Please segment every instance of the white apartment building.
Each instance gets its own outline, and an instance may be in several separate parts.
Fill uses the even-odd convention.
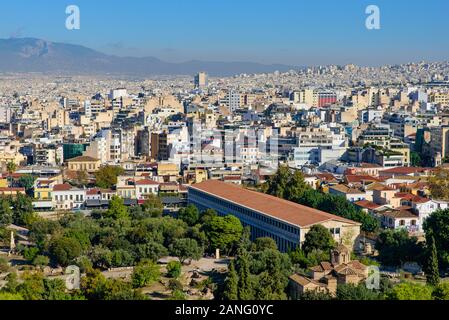
[[[344,154],[346,150],[347,141],[344,133],[337,134],[326,127],[319,128],[309,128],[297,133],[297,146],[293,150],[293,160],[294,164],[297,168],[310,164],[321,165],[326,162],[339,159]]]
[[[67,184],[61,184],[59,185],[55,185],[52,192],[52,202],[54,210],[72,210],[81,209],[84,205],[86,198],[86,190],[72,187],[71,185]]]

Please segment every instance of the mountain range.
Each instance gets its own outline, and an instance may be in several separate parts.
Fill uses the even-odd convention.
[[[202,70],[213,76],[230,76],[245,73],[258,73],[273,72],[277,70],[282,72],[298,68],[293,66],[283,65],[268,65],[251,62],[232,62],[190,61],[179,63],[166,62],[154,57],[122,57],[106,54],[80,45],[52,42],[40,39],[30,38],[12,38],[8,39],[0,39],[0,72],[7,73],[20,73],[33,72],[101,75],[124,75],[141,76],[164,75],[192,75]]]

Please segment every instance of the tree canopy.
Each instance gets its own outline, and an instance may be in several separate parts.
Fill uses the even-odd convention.
[[[117,180],[118,176],[124,173],[124,169],[120,167],[116,166],[104,166],[99,169],[95,174],[96,181],[96,185],[101,188],[108,189],[112,188],[113,186],[117,184]]]
[[[328,251],[336,246],[336,244],[332,236],[332,235],[328,229],[321,225],[314,225],[305,236],[305,240],[302,248],[306,254],[312,252],[313,250],[317,250]]]

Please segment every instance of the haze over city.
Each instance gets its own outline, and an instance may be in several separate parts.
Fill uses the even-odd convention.
[[[449,9],[449,2],[442,0],[436,0],[423,4],[402,0],[391,1],[380,0],[373,3],[380,8],[381,20],[381,30],[366,30],[365,25],[365,8],[372,3],[364,0],[335,1],[329,0],[307,1],[289,0],[273,1],[261,0],[236,1],[211,1],[207,0],[189,1],[174,0],[164,1],[132,1],[126,5],[120,0],[107,0],[94,1],[80,0],[75,3],[81,10],[81,29],[69,31],[65,29],[65,8],[72,3],[67,1],[34,1],[20,0],[1,3],[0,38],[31,37],[52,41],[83,45],[105,53],[123,56],[153,56],[169,62],[179,62],[191,60],[220,61],[244,61],[301,66],[308,65],[343,64],[378,65],[425,61],[440,61],[448,59],[449,46],[445,32],[449,27],[446,15]]]

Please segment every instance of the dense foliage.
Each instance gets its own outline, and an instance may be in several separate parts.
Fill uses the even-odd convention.
[[[267,183],[263,188],[267,193],[278,197],[333,214],[362,223],[362,230],[369,232],[375,232],[379,227],[379,221],[375,218],[365,213],[343,197],[329,194],[325,194],[319,191],[312,189],[304,180],[304,176],[300,171],[296,171],[292,174],[289,168],[285,167],[280,167],[277,172]]]

